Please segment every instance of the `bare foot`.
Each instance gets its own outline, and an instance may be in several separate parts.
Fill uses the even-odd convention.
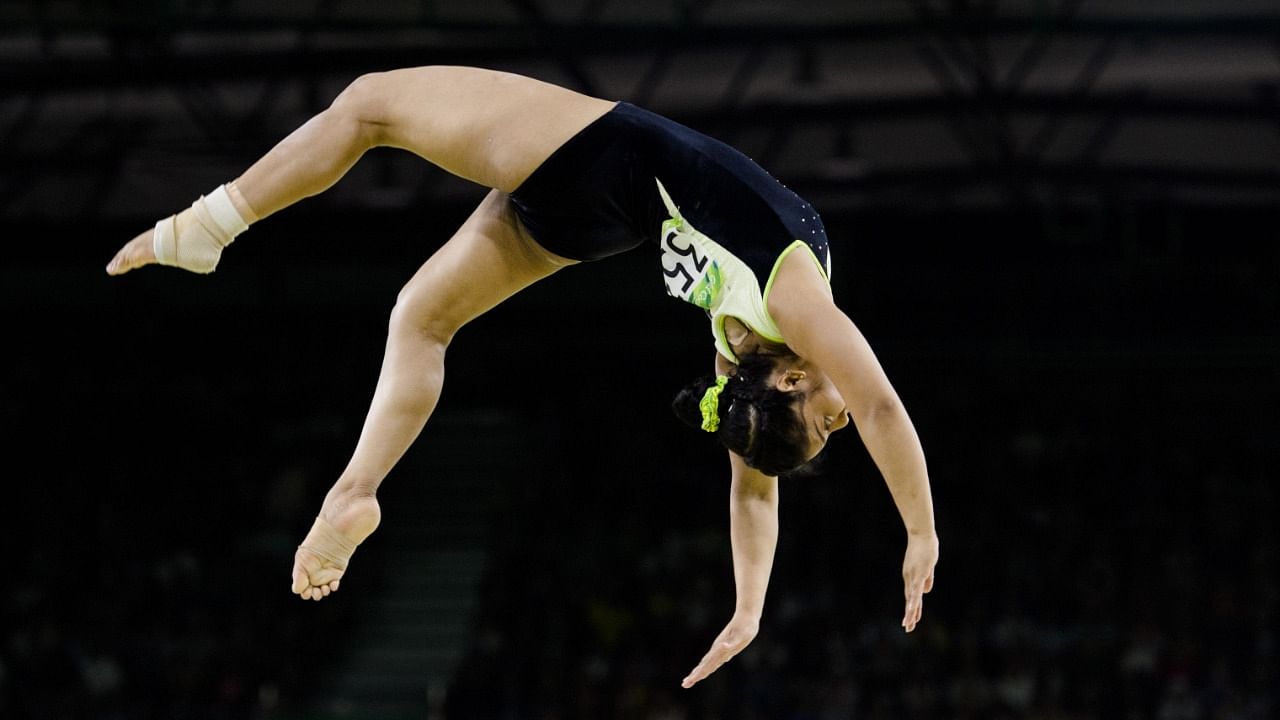
[[[346,496],[330,492],[310,531],[296,551],[292,574],[292,591],[305,599],[317,601],[337,590],[356,546],[367,538],[377,527],[380,521],[380,507],[372,495]]]
[[[156,262],[153,245],[154,227],[141,233],[120,249],[106,267],[108,275],[119,275],[134,269]]]

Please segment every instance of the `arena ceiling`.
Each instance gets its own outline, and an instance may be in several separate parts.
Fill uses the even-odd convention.
[[[771,2],[767,0],[426,0],[390,2],[198,0],[80,1],[0,0],[0,217],[97,218],[160,217],[236,174],[363,72],[420,64],[474,64],[521,72],[607,97],[629,100],[731,141],[824,209],[996,207],[1019,204],[1079,208],[1123,200],[1213,207],[1275,206],[1280,195],[1280,6],[1273,1],[1044,0],[1033,2],[902,0]],[[322,200],[329,207],[392,208],[472,199],[474,190],[404,153],[379,150]]]

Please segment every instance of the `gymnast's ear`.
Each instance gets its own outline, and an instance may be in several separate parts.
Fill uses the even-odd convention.
[[[805,371],[797,368],[792,367],[790,368],[784,368],[775,381],[775,386],[779,391],[786,392],[794,392],[800,389],[799,385],[806,377]]]

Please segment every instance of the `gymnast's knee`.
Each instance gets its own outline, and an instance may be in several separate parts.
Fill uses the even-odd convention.
[[[402,290],[391,312],[389,323],[389,335],[400,337],[410,337],[416,342],[438,350],[442,355],[456,333],[460,328],[459,324],[439,312],[425,312],[420,302],[416,302],[411,291]]]
[[[338,94],[323,114],[334,121],[355,124],[361,137],[371,146],[378,144],[390,120],[389,101],[393,88],[387,72],[374,72],[359,76]]]

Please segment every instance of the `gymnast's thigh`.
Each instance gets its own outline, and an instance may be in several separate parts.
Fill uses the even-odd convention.
[[[396,320],[447,343],[458,329],[524,288],[575,262],[548,252],[532,240],[516,218],[506,193],[493,189],[459,229],[415,274],[399,293],[394,314]]]
[[[358,106],[371,115],[367,119],[381,128],[379,144],[408,150],[452,173],[485,186],[511,192],[558,147],[617,104],[536,79],[507,72],[460,66],[423,66],[361,76],[345,93],[362,98]]]

